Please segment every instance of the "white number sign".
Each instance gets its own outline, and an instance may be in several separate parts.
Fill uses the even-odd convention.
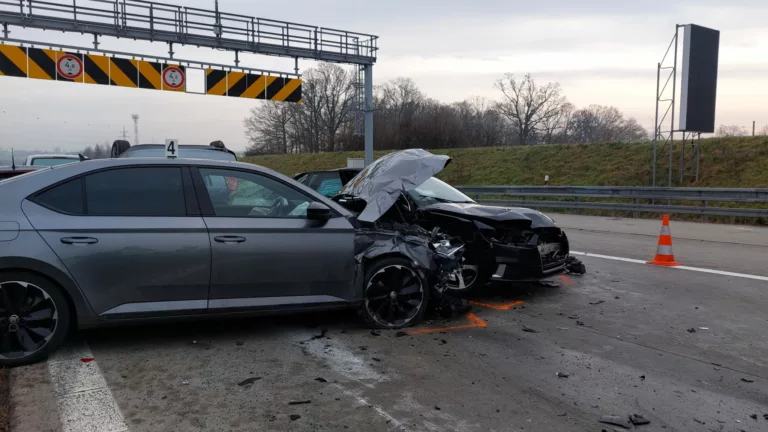
[[[178,139],[165,139],[165,152],[166,158],[176,158],[178,155]]]

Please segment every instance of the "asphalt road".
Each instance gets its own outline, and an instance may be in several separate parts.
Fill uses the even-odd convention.
[[[154,431],[612,431],[614,426],[599,424],[600,416],[639,414],[652,422],[636,430],[659,431],[768,431],[768,281],[664,268],[584,256],[588,274],[555,279],[553,285],[495,285],[477,296],[473,314],[451,321],[431,320],[399,337],[395,331],[373,335],[350,314],[317,314],[88,331],[82,335],[96,361],[79,363],[79,339],[54,362],[12,370],[13,431],[67,431],[109,430]],[[677,259],[687,265],[759,275],[766,274],[768,242],[758,243],[766,231],[750,227],[743,246],[724,240],[735,227],[707,225],[703,229],[672,221],[672,232]],[[595,221],[555,217],[568,230],[574,250],[648,260],[653,254],[660,221]],[[107,394],[117,407],[119,420],[90,430],[88,419],[105,415],[101,407],[72,418],[61,394],[87,402],[90,394]],[[84,375],[72,388],[62,388],[60,376]],[[82,372],[90,367],[101,371],[100,381]]]

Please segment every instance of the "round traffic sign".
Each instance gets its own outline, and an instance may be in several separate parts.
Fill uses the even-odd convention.
[[[185,80],[184,72],[179,68],[174,66],[170,66],[165,68],[162,74],[162,77],[164,85],[170,88],[175,89],[181,88],[184,84]]]
[[[83,64],[81,59],[73,55],[65,54],[58,58],[57,63],[57,71],[62,77],[70,79],[78,79],[83,73]]]

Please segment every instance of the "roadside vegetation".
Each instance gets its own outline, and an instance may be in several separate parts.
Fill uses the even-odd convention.
[[[551,185],[651,186],[651,142],[631,143],[611,143],[546,145],[479,148],[433,149],[433,153],[450,155],[454,160],[438,177],[454,185],[544,185],[544,175],[549,175]],[[700,181],[688,177],[682,186],[768,188],[768,137],[758,137],[733,137],[701,139]],[[363,152],[327,152],[252,156],[242,160],[270,168],[290,176],[305,171],[344,167],[348,158],[363,158]],[[667,149],[658,149],[657,186],[666,186],[669,166]],[[679,186],[681,143],[677,142],[673,156],[673,186]],[[694,172],[693,152],[689,144],[686,149],[687,173]],[[377,158],[390,151],[376,151]]]

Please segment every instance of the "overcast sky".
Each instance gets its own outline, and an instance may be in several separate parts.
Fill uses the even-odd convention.
[[[492,84],[505,73],[532,74],[539,81],[559,81],[568,99],[578,107],[594,104],[613,105],[652,130],[657,67],[674,33],[675,24],[693,23],[721,30],[720,61],[716,120],[717,124],[768,125],[768,2],[763,0],[697,1],[551,0],[392,0],[374,3],[357,0],[292,0],[290,8],[271,0],[220,0],[221,11],[380,35],[378,61],[374,69],[375,84],[400,76],[412,77],[428,96],[448,103],[478,96],[496,99],[499,93]],[[79,150],[89,144],[115,140],[124,126],[133,142],[132,112],[140,115],[140,139],[144,143],[178,137],[182,143],[205,143],[221,138],[232,149],[241,150],[246,146],[242,121],[251,107],[264,102],[221,97],[0,77],[0,147]],[[90,47],[90,37],[12,28],[11,37]],[[102,49],[161,55],[167,51],[167,45],[103,38]],[[233,55],[202,48],[176,47],[176,57],[231,64]],[[243,66],[293,72],[293,59],[243,55]],[[213,8],[213,0],[175,1],[178,5]],[[311,61],[300,61],[300,68],[313,67]]]

